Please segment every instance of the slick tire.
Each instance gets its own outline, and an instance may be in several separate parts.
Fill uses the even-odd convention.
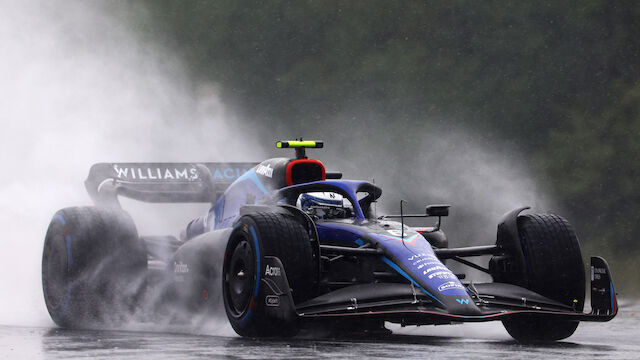
[[[297,315],[275,317],[267,315],[265,302],[262,298],[262,287],[266,285],[261,279],[262,269],[260,264],[265,264],[265,256],[275,256],[282,262],[295,304],[308,299],[314,295],[313,283],[317,276],[318,267],[313,258],[308,230],[291,216],[266,212],[259,212],[241,217],[237,222],[230,236],[225,253],[223,268],[223,296],[225,309],[231,325],[238,335],[249,337],[288,337],[297,334],[299,327]]]
[[[573,307],[575,311],[582,311],[584,306],[585,290],[585,279],[584,266],[578,238],[573,228],[568,221],[558,215],[548,214],[528,214],[519,216],[517,221],[520,239],[525,259],[525,268],[527,276],[525,283],[527,288],[559,302]],[[571,336],[579,325],[578,321],[557,320],[539,315],[537,316],[522,316],[503,321],[504,326],[510,335],[519,342],[528,343],[557,341]]]
[[[42,262],[42,276],[44,297],[49,314],[57,325],[68,328],[90,328],[107,327],[119,324],[131,314],[144,287],[147,264],[147,256],[145,247],[138,237],[136,227],[128,214],[120,210],[95,207],[73,207],[60,210],[53,216],[46,234]]]

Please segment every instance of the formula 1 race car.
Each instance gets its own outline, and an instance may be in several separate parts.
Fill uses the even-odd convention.
[[[557,341],[573,334],[580,321],[609,321],[616,315],[618,308],[609,268],[604,258],[591,257],[590,276],[591,311],[585,314],[585,270],[578,239],[572,226],[562,217],[551,214],[520,214],[527,206],[507,213],[499,223],[494,245],[450,248],[440,222],[449,212],[449,205],[427,205],[424,214],[404,214],[401,201],[399,215],[376,216],[374,208],[382,189],[367,181],[341,180],[342,173],[326,171],[322,162],[306,157],[305,148],[322,148],[322,141],[279,141],[277,148],[295,148],[296,158],[276,158],[257,163],[101,163],[93,166],[85,185],[96,206],[67,208],[55,213],[45,238],[42,271],[45,302],[52,319],[61,327],[97,327],[114,324],[142,311],[146,316],[183,313],[206,316],[216,298],[222,301],[230,324],[239,335],[253,337],[292,336],[305,327],[328,326],[351,331],[386,332],[385,321],[405,325],[446,324],[500,320],[512,337],[521,342]],[[190,222],[181,236],[139,236],[132,218],[120,207],[118,196],[154,203],[200,202],[213,204],[207,214]],[[454,261],[492,275],[493,283],[464,282],[465,274],[453,274],[445,262]],[[434,226],[412,227],[405,225],[406,218],[438,218]],[[481,266],[465,258],[490,255],[488,266]]]

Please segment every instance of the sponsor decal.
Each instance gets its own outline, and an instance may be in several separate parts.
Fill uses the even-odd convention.
[[[429,262],[424,262],[417,266],[418,271],[419,270],[426,266],[438,265],[442,265],[442,263],[438,261],[427,261]],[[429,259],[424,259],[427,260]],[[416,265],[415,263],[414,265]]]
[[[401,237],[402,235],[402,231],[400,230],[394,229],[390,229],[386,231],[394,236]],[[405,234],[406,236],[406,231]]]
[[[268,306],[273,307],[277,307],[280,305],[280,301],[279,296],[273,295],[267,295],[265,299],[265,304]]]
[[[469,299],[463,299],[457,298],[456,301],[462,305],[463,304],[468,305],[469,303]]]
[[[597,268],[592,266],[591,269],[591,280],[599,280],[603,277],[601,276],[604,275],[607,273],[606,268]]]
[[[464,288],[460,283],[452,281],[449,281],[439,286],[437,289],[440,292],[452,289],[464,289]]]
[[[273,176],[273,168],[270,167],[270,164],[265,165],[267,166],[261,165],[259,165],[256,170],[256,173],[270,178]]]
[[[429,275],[428,278],[431,279],[435,277],[442,279],[455,278],[455,274],[454,276],[450,271],[438,271],[440,272],[436,272]]]
[[[247,169],[235,168],[217,168],[212,172],[212,176],[214,180],[232,180],[238,178],[248,171]]]
[[[419,259],[422,261],[426,261],[428,259],[433,260],[437,260],[437,257],[433,254],[425,253],[421,253],[419,254],[415,254],[407,259],[407,260],[411,261]]]
[[[178,262],[174,262],[174,273],[179,274],[184,274],[189,273],[189,269],[188,265],[180,261]]]
[[[113,168],[118,179],[127,180],[179,180],[196,181],[200,179],[197,168],[193,167],[188,168],[154,167],[122,167],[114,163]]]
[[[423,270],[423,275],[425,275],[431,272],[436,270],[440,270],[449,271],[446,267],[437,265],[439,266],[435,266],[425,269],[427,270]]]
[[[281,271],[280,267],[275,267],[269,266],[267,263],[266,267],[265,272],[266,275],[273,276],[281,276]]]
[[[433,257],[431,258],[424,258],[413,262],[412,265],[415,266],[419,264],[424,263],[428,265],[433,264],[442,264],[437,258]]]

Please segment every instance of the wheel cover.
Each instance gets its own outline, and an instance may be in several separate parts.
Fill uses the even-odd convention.
[[[253,250],[247,239],[242,238],[235,247],[230,258],[226,271],[225,280],[225,286],[230,310],[234,316],[242,316],[248,309],[253,291],[255,276],[255,258]]]

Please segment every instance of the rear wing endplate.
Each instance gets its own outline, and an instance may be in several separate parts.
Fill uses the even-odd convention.
[[[144,202],[167,203],[184,203],[195,202],[210,203],[215,202],[231,183],[258,164],[254,163],[237,162],[229,163],[212,163],[99,163],[92,166],[85,184],[86,189],[96,205],[111,206],[119,206],[117,196],[123,196]]]

